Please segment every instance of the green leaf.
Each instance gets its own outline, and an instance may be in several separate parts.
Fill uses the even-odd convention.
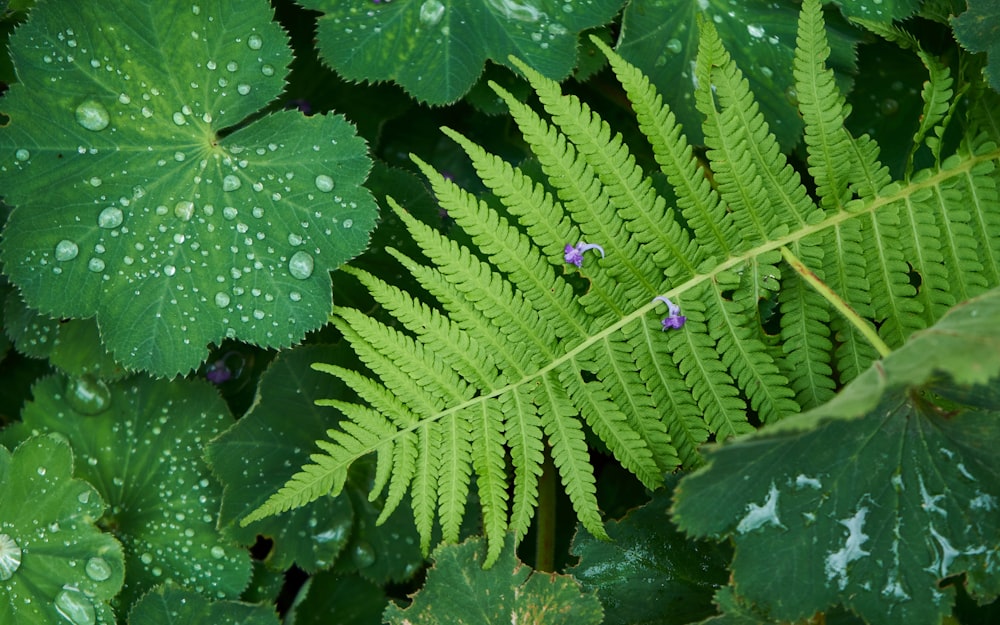
[[[290,345],[324,323],[331,304],[330,271],[365,248],[377,208],[362,184],[370,166],[364,143],[341,116],[306,116],[290,111],[259,117],[258,112],[281,93],[290,50],[265,1],[214,0],[193,5],[127,0],[110,13],[99,0],[40,5],[10,40],[20,82],[12,87],[0,105],[9,122],[0,132],[0,184],[14,209],[5,228],[0,259],[29,306],[55,318],[97,317],[104,341],[121,364],[166,377],[191,370],[206,357],[208,344],[230,337],[273,348]]]
[[[985,52],[989,58],[984,72],[991,87],[996,91],[1000,91],[1000,6],[992,0],[968,0],[968,10],[951,20],[956,38],[963,47],[972,52]]]
[[[729,575],[728,564],[732,553],[725,546],[689,540],[667,520],[671,491],[660,489],[649,503],[632,511],[623,520],[606,523],[611,542],[598,540],[586,532],[578,532],[573,540],[572,553],[580,558],[579,564],[566,571],[582,584],[584,591],[596,591],[606,612],[604,625],[682,625],[715,614],[712,599],[715,590],[726,584]]]
[[[569,576],[534,572],[516,559],[512,536],[494,566],[488,570],[481,569],[486,553],[485,540],[475,538],[458,545],[443,545],[433,553],[435,565],[429,570],[425,587],[414,596],[412,604],[405,609],[390,604],[382,618],[394,625],[430,625],[440,623],[464,623],[470,625],[502,623],[544,623],[548,625],[596,625],[602,622],[603,612],[596,595],[582,593]]]
[[[737,548],[733,563],[735,592],[768,609],[775,619],[796,620],[840,603],[869,622],[937,625],[951,611],[955,589],[940,587],[941,580],[964,573],[970,594],[986,601],[1000,593],[996,540],[1000,527],[996,513],[1000,500],[1000,464],[994,451],[1000,442],[1000,423],[995,412],[939,406],[924,386],[946,382],[960,388],[996,379],[1000,373],[1000,339],[995,330],[1000,318],[1000,291],[994,290],[951,311],[935,326],[914,334],[909,342],[850,384],[834,401],[745,440],[710,452],[706,467],[681,481],[673,516],[681,528],[695,536],[732,537]],[[774,568],[774,562],[794,560],[798,566]]]
[[[382,623],[381,616],[388,602],[384,591],[378,586],[358,575],[340,575],[330,572],[322,572],[310,578],[307,587],[303,588],[306,597],[294,605],[294,622],[298,625],[330,625],[332,615],[337,623],[355,625],[373,625]]]
[[[324,498],[283,515],[243,526],[233,523],[266,501],[269,492],[281,486],[309,456],[315,440],[339,420],[336,412],[315,405],[312,399],[326,392],[342,393],[340,382],[310,368],[311,362],[335,360],[339,350],[330,346],[308,346],[280,354],[260,378],[257,400],[247,414],[208,446],[207,458],[213,471],[224,485],[220,522],[226,534],[242,544],[252,545],[258,535],[270,538],[274,543],[267,560],[272,569],[288,569],[293,563],[309,572],[329,567],[344,547],[350,535],[354,514],[350,499],[346,497]]]
[[[65,439],[58,436],[37,436],[19,445],[12,453],[0,445],[0,623],[7,625],[49,625],[66,619],[77,625],[114,624],[116,619],[108,602],[121,590],[125,567],[121,546],[111,535],[103,533],[93,524],[106,508],[103,500],[90,484],[72,477],[73,455]]]
[[[82,381],[51,376],[40,380],[33,388],[34,400],[25,406],[21,422],[0,432],[5,442],[22,440],[33,432],[55,432],[74,442],[77,474],[92,483],[110,507],[99,523],[119,537],[125,548],[128,576],[118,603],[125,610],[150,587],[171,579],[215,598],[239,596],[251,576],[248,554],[222,538],[216,530],[221,491],[201,457],[203,445],[233,422],[223,401],[208,382],[166,382],[137,377],[110,385],[79,387]]]
[[[790,1],[746,0],[734,4],[726,0],[633,0],[624,11],[621,34],[616,51],[646,74],[670,106],[692,143],[702,143],[702,116],[695,107],[695,60],[698,48],[699,19],[711,20],[730,55],[744,73],[761,111],[782,148],[786,151],[798,142],[803,128],[798,112],[792,69],[796,39],[796,28],[799,5]],[[831,21],[826,29],[832,52],[828,64],[837,71],[841,89],[849,84],[848,75],[854,71],[857,35],[841,21]]]
[[[914,14],[920,6],[921,0],[837,0],[837,4],[845,15],[851,18],[857,18],[886,23],[907,18]]]
[[[324,13],[318,24],[317,40],[321,57],[348,80],[372,82],[394,80],[418,100],[436,104],[452,103],[469,91],[481,73],[487,59],[509,65],[508,57],[514,54],[545,75],[555,79],[565,78],[577,63],[578,36],[582,30],[607,23],[620,9],[622,0],[593,0],[583,3],[560,0],[419,0],[376,3],[365,2],[347,3],[336,0],[296,0],[301,6]]]
[[[124,377],[125,371],[106,350],[101,342],[98,326],[93,319],[61,321],[47,317],[28,307],[15,290],[6,296],[4,309],[6,321],[4,328],[7,334],[13,341],[18,351],[33,358],[48,358],[52,364],[68,374],[76,376],[95,375],[109,380]]]
[[[189,625],[278,625],[279,622],[272,608],[233,601],[221,601],[211,602],[193,591],[179,587],[171,582],[157,587],[148,593],[135,605],[129,616],[129,625],[168,625],[178,623]]]

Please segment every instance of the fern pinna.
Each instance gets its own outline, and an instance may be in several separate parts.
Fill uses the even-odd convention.
[[[388,201],[425,254],[422,260],[391,252],[427,293],[419,298],[357,268],[346,268],[398,322],[392,328],[352,308],[335,308],[331,318],[370,372],[323,364],[314,366],[345,381],[365,403],[323,400],[347,417],[307,465],[245,522],[340,492],[352,462],[372,452],[378,457],[373,496],[387,491],[383,519],[409,494],[425,551],[437,517],[445,540],[457,540],[474,472],[489,548],[488,564],[496,559],[508,529],[520,540],[532,521],[545,454],[549,453],[582,523],[596,536],[604,536],[585,427],[649,488],[657,488],[666,472],[699,464],[698,447],[711,437],[722,440],[751,430],[754,418],[765,424],[824,402],[879,356],[873,347],[784,262],[781,250],[796,256],[871,324],[891,348],[940,317],[950,305],[1000,283],[1000,221],[995,164],[1000,153],[987,132],[977,138],[973,122],[954,155],[941,158],[943,128],[954,112],[949,69],[921,50],[930,71],[923,122],[912,150],[930,149],[938,164],[894,182],[878,158],[878,146],[868,136],[854,137],[843,127],[848,108],[824,62],[829,53],[819,1],[807,0],[801,13],[794,70],[813,194],[808,191],[771,136],[743,76],[728,55],[711,23],[703,23],[694,83],[712,173],[709,177],[666,106],[643,75],[597,40],[625,90],[674,196],[663,198],[617,134],[587,106],[526,66],[518,65],[540,98],[548,120],[495,84],[557,197],[527,174],[453,131],[443,131],[462,146],[497,202],[487,203],[466,192],[416,158],[440,203],[476,250],[467,248]],[[896,30],[899,43],[912,42]]]

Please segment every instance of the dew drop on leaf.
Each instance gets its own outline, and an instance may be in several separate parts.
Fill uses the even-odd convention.
[[[229,306],[230,302],[230,296],[223,292],[216,292],[214,299],[216,305],[221,308],[225,308]]]
[[[211,556],[215,559],[222,559],[225,555],[225,550],[220,546],[216,545],[211,548],[210,552]]]
[[[275,69],[272,65],[268,64],[263,64],[261,67],[261,71],[262,75],[269,77],[275,75]]]
[[[223,185],[223,190],[228,192],[236,190],[240,188],[242,184],[240,178],[234,175],[228,175],[224,177],[222,187]]]
[[[358,569],[362,569],[370,566],[375,563],[376,557],[375,552],[372,546],[367,541],[361,540],[355,546],[351,554],[353,562]]]
[[[96,613],[93,605],[80,590],[72,586],[65,586],[55,597],[54,606],[58,613],[74,625],[93,625],[96,621]]]
[[[10,536],[6,534],[0,534],[0,581],[5,581],[10,579],[20,566],[22,553],[20,548],[16,541]]]
[[[76,121],[83,127],[88,130],[95,131],[100,131],[105,129],[110,123],[110,116],[106,108],[100,103],[95,100],[86,100],[77,107],[75,111]]]
[[[296,279],[304,280],[310,277],[314,268],[314,260],[312,256],[303,251],[297,251],[290,259],[288,265],[289,273]]]
[[[242,83],[237,86],[237,92],[241,95],[248,95],[251,90],[251,85],[244,83]]]
[[[445,11],[445,6],[438,0],[427,0],[420,6],[419,17],[421,22],[428,26],[435,26],[440,22]]]
[[[66,401],[73,410],[81,414],[89,416],[97,415],[107,410],[111,404],[111,392],[104,381],[88,374],[68,379],[66,386]]]
[[[248,47],[253,50],[261,50],[263,43],[262,38],[258,35],[254,34],[249,36],[247,43]]]
[[[174,208],[174,213],[177,218],[183,221],[188,221],[193,217],[194,211],[194,204],[190,201],[178,201]]]
[[[85,566],[85,574],[91,579],[98,582],[107,580],[112,575],[112,570],[107,561],[100,557],[92,557],[87,562]]]
[[[88,261],[88,269],[93,272],[98,273],[104,271],[106,264],[102,259],[94,257]]]
[[[675,38],[671,38],[665,45],[666,49],[675,54],[682,52],[682,45],[681,41]]]
[[[59,261],[68,261],[77,257],[79,250],[77,244],[69,240],[62,240],[55,246],[55,258]]]
[[[318,190],[322,192],[330,192],[334,187],[334,181],[330,176],[323,174],[317,176],[315,180],[315,184]]]
[[[15,154],[15,158],[19,161],[27,161],[30,157],[30,152],[26,149],[21,148],[21,149],[16,150]]]

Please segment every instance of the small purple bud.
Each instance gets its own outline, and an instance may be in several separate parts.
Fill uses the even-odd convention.
[[[675,329],[679,329],[683,326],[686,321],[686,316],[671,316],[664,318],[661,322],[662,326],[662,330]]]
[[[654,302],[661,301],[667,305],[669,317],[663,319],[661,323],[663,330],[674,329],[680,329],[686,321],[686,316],[680,315],[680,307],[665,296],[658,296],[653,299]]]
[[[582,267],[584,252],[593,249],[598,250],[604,259],[605,253],[601,245],[595,244],[590,244],[583,242],[579,242],[574,246],[568,243],[564,249],[564,258],[565,262],[574,265],[578,267]]]
[[[217,385],[227,381],[232,377],[232,373],[223,360],[218,360],[206,368],[205,377],[211,382]]]

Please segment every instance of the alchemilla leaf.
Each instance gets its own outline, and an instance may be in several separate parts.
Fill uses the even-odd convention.
[[[209,0],[195,5],[128,0],[109,13],[105,2],[88,1],[41,4],[10,40],[19,80],[0,103],[9,123],[0,130],[0,184],[7,202],[16,206],[5,227],[0,258],[30,307],[57,318],[97,318],[104,340],[121,364],[166,376],[190,371],[207,356],[207,345],[230,337],[270,347],[290,346],[324,323],[332,302],[329,272],[364,249],[376,217],[376,205],[362,184],[371,165],[363,142],[344,118],[287,111],[253,118],[281,93],[292,52],[266,1]]]
[[[32,389],[34,400],[24,407],[21,422],[2,430],[4,442],[17,441],[35,432],[55,432],[74,442],[77,474],[92,483],[109,506],[99,523],[122,541],[129,574],[117,602],[125,610],[149,588],[171,579],[212,598],[235,598],[245,588],[251,575],[248,552],[222,538],[216,528],[223,488],[213,479],[201,455],[205,444],[233,422],[225,404],[208,382],[156,381],[141,377],[109,385],[92,378],[68,379],[52,376],[40,380]]]
[[[223,601],[211,602],[195,592],[167,583],[150,591],[135,605],[129,616],[128,625],[184,623],[188,625],[275,625],[279,622],[273,610],[266,606],[232,601]]]
[[[58,622],[95,625],[113,625],[116,618],[108,602],[122,588],[125,566],[121,545],[110,535],[102,532],[94,525],[106,506],[92,485],[73,477],[73,455],[65,440],[54,436],[38,436],[25,441],[11,453],[0,445],[0,623],[7,625],[47,625]]]
[[[709,453],[707,467],[681,481],[673,514],[681,528],[695,536],[732,537],[736,546],[733,566],[735,591],[782,620],[797,620],[839,603],[871,623],[937,625],[951,612],[955,589],[940,586],[942,581],[964,573],[969,594],[987,602],[1000,593],[999,551],[1000,463],[994,450],[1000,442],[1000,424],[996,412],[959,406],[931,394],[926,387],[950,378],[958,388],[977,384],[989,371],[998,372],[995,339],[998,294],[996,290],[959,307],[844,389],[838,397],[856,397],[853,401],[835,401],[787,421],[791,426],[766,429],[750,439]],[[801,433],[793,428],[797,420],[817,426]],[[796,561],[795,567],[774,567],[775,560]],[[913,358],[930,360],[927,367],[910,366]],[[859,406],[867,409],[863,415],[845,420]],[[939,358],[935,354],[962,354],[961,358]],[[981,341],[970,340],[978,328]]]
[[[595,594],[583,593],[569,576],[536,572],[517,560],[512,540],[508,540],[502,555],[490,570],[482,570],[482,563],[486,556],[485,540],[476,538],[458,545],[442,545],[433,554],[434,566],[429,570],[424,588],[414,596],[411,605],[404,610],[393,604],[386,609],[383,620],[394,625],[432,625],[440,623],[463,623],[469,625],[485,625],[497,623],[544,623],[548,625],[596,625],[602,622],[603,610]]]
[[[347,79],[372,81],[394,80],[418,100],[436,104],[452,103],[470,90],[482,72],[487,59],[506,64],[509,56],[515,55],[545,75],[557,79],[564,78],[576,65],[579,33],[583,30],[604,24],[613,18],[622,5],[622,0],[591,0],[584,2],[569,0],[412,0],[389,2],[322,0],[296,0],[301,6],[325,13],[319,20],[317,37],[320,56]]]

